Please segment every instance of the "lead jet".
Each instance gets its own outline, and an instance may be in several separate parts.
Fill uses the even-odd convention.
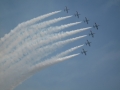
[[[95,23],[96,24],[92,26],[98,30],[98,27],[99,25]]]
[[[85,21],[88,25],[88,21],[90,21],[85,17],[84,23]]]
[[[78,17],[78,19],[80,14],[76,11],[75,17]]]
[[[90,36],[94,37],[95,32],[94,34],[91,30],[89,36],[92,35]]]
[[[91,42],[90,43],[87,39],[87,42],[85,44],[90,46]]]
[[[66,5],[64,11],[66,11],[68,13],[69,8],[68,10],[67,6]]]
[[[83,49],[84,50],[80,53],[87,55],[86,52],[88,52]]]

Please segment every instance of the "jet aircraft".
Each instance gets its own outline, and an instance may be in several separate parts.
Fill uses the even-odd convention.
[[[90,21],[85,17],[84,23],[85,21],[88,25],[88,21]]]
[[[64,11],[66,11],[68,13],[69,8],[68,10],[67,6],[66,5]]]
[[[99,25],[95,23],[96,24],[92,26],[98,30],[98,27]]]
[[[95,32],[94,34],[90,29],[90,32],[89,37],[91,35],[93,38],[94,36]]]
[[[80,14],[76,11],[75,17],[78,17],[78,19]]]
[[[88,52],[83,49],[84,50],[80,53],[87,55],[86,52]]]
[[[87,39],[87,42],[85,44],[90,46],[91,42],[90,43]]]

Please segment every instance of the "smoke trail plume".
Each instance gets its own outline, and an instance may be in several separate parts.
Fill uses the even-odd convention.
[[[54,41],[59,40],[67,36],[69,36],[77,33],[88,29],[91,27],[87,27],[89,28],[84,28],[76,30],[74,30],[67,32],[62,33],[55,35],[56,36],[46,38],[46,40],[36,39],[38,40],[30,41],[32,42],[25,44],[27,45],[24,44],[23,48],[22,45],[20,49],[18,46],[18,50],[15,52],[10,54],[9,56],[13,55],[14,55],[14,58],[11,59],[14,60],[16,60],[18,58],[23,57],[24,54],[25,52],[23,53],[22,51],[26,49],[27,48],[27,50],[25,51],[28,51],[29,50],[30,53],[30,50],[29,49],[35,50],[37,49],[35,48],[39,48],[37,46],[41,47],[42,46],[46,45]],[[15,54],[16,56],[16,52],[20,52],[23,54],[19,55],[21,54],[17,55],[20,57],[16,57]],[[5,62],[5,57],[6,57],[6,60],[8,59],[7,58],[11,58],[9,57],[8,56],[8,54],[4,54],[7,55],[5,56],[4,55],[4,60]],[[1,57],[1,61],[0,62],[2,62],[3,61]],[[8,61],[9,63],[11,60]],[[3,65],[5,66],[4,63]]]
[[[33,32],[34,33],[30,36],[30,38],[23,38],[25,39],[20,42],[17,40],[18,43],[26,43],[27,41],[27,43],[32,41],[33,40],[40,38],[41,39],[42,38],[43,40],[43,37],[47,37],[50,36],[51,33],[60,31],[61,30],[69,27],[80,23],[81,22],[75,22],[77,23],[72,23],[64,25],[63,25],[56,27],[50,28],[45,31],[38,32],[37,31],[37,36],[36,34],[33,34],[36,33],[36,32]],[[20,44],[15,45],[17,44],[13,45],[12,43],[11,48],[9,47],[7,50],[7,52],[12,52],[9,50],[14,50],[12,49],[17,48],[21,46]],[[5,49],[4,52],[1,53],[4,54],[4,55],[9,53],[6,53]],[[26,35],[25,35],[26,37],[28,36]],[[14,47],[13,48],[13,46],[14,46]]]
[[[13,85],[11,90],[13,89],[24,81],[28,78],[29,78],[35,73],[51,65],[64,61],[74,57],[80,54],[78,53],[79,54],[75,54],[64,57],[55,59],[47,60],[43,62],[41,62],[41,63],[34,66],[29,69],[29,73],[27,73],[22,77],[20,78],[22,79],[16,80],[18,81],[13,84],[15,85]]]
[[[23,34],[22,36],[21,33],[17,34],[14,35],[14,38],[12,38],[7,42],[5,44],[5,41],[3,45],[2,45],[0,50],[4,52],[5,52],[4,50],[5,46],[6,48],[10,48],[16,45],[19,45],[17,44],[22,42],[20,41],[26,39],[24,38],[32,34],[34,33],[32,32],[25,32],[27,33],[23,32],[22,31],[22,30],[19,31],[23,33]],[[49,25],[53,24],[62,20],[72,17],[73,16],[65,16],[67,17],[62,17],[55,19],[44,22],[36,25],[31,26],[31,27],[34,32],[39,29],[44,28]],[[28,29],[26,29],[24,30],[23,28],[24,31]],[[32,29],[27,30],[29,31]],[[20,34],[21,36],[20,38]]]
[[[87,35],[82,35],[84,36],[81,36],[74,38],[62,41],[57,42],[52,44],[53,45],[48,45],[44,47],[38,49],[34,51],[33,50],[35,49],[32,49],[28,52],[27,53],[28,55],[24,57],[23,56],[19,56],[22,57],[22,60],[17,59],[18,58],[20,57],[18,57],[15,59],[12,59],[7,62],[8,63],[3,64],[3,67],[1,67],[1,70],[5,70],[8,69],[8,71],[14,71],[14,68],[15,70],[18,66],[19,68],[18,69],[24,68],[26,68],[22,66],[24,63],[25,63],[29,60],[30,63],[34,62],[32,61],[36,62],[36,59],[39,57],[38,61],[39,60],[40,60],[44,57],[50,53],[52,53],[57,49],[64,46],[65,45],[74,41],[82,38],[86,36]],[[32,57],[37,57],[33,60],[31,60]],[[17,62],[17,64],[13,66],[10,64],[15,64]],[[30,64],[28,63],[27,63],[28,65]],[[20,67],[21,65],[22,67],[20,68]],[[24,53],[23,51],[22,53]],[[13,60],[17,60],[15,61]],[[5,74],[7,74],[6,72]]]
[[[43,69],[44,68],[57,63],[67,60],[76,56],[80,53],[67,56],[65,55],[67,55],[79,48],[83,46],[84,45],[80,45],[67,50],[66,51],[64,50],[60,52],[58,52],[59,49],[75,41],[76,40],[78,40],[87,36],[87,35],[78,36],[68,39],[64,39],[67,37],[81,32],[87,30],[91,28],[91,27],[82,28],[78,29],[61,32],[61,30],[65,29],[78,24],[82,22],[77,22],[65,24],[64,25],[54,26],[51,27],[51,25],[63,20],[64,20],[69,18],[73,16],[69,16],[61,17],[45,21],[43,21],[39,23],[38,22],[43,19],[58,13],[62,11],[56,11],[32,19],[27,21],[20,24],[3,37],[0,42],[0,90],[12,90],[17,86],[28,78],[35,74],[37,72]]]
[[[55,34],[50,36],[49,35],[47,36],[45,35],[44,40],[42,40],[43,39],[42,37],[38,38],[36,40],[33,40],[33,41],[32,40],[30,42],[27,42],[27,43],[24,42],[25,44],[24,44],[24,47],[21,46],[22,48],[19,48],[20,46],[18,46],[16,45],[16,48],[18,48],[22,50],[22,48],[25,49],[25,47],[30,48],[31,49],[30,44],[31,46],[39,45],[39,46],[42,46],[53,42],[57,40],[59,40],[68,36],[84,31],[84,30],[88,30],[91,27],[79,29],[78,30],[72,30],[73,31],[63,32],[63,33],[58,33],[58,34]],[[12,51],[11,51],[8,49],[7,51],[9,52],[13,52],[13,48]],[[5,53],[5,56],[7,53]],[[27,45],[27,46],[26,46]]]
[[[16,32],[22,28],[23,28],[30,25],[35,23],[48,17],[58,13],[62,11],[60,10],[61,11],[57,11],[46,14],[32,19],[27,21],[20,24],[15,28],[12,30],[11,31],[9,34],[4,34],[6,35],[2,38],[0,39],[3,41],[9,39],[10,35],[11,36]]]

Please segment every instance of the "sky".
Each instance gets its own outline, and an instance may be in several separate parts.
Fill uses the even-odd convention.
[[[10,30],[14,29],[18,24],[36,17],[45,14],[55,11],[62,10],[61,12],[46,19],[44,20],[47,20],[60,17],[69,15],[73,15],[73,17],[67,19],[53,25],[58,25],[76,22],[81,21],[83,21],[86,16],[89,20],[90,20],[88,26],[87,24],[83,22],[80,24],[70,27],[64,30],[67,31],[74,30],[79,28],[92,27],[95,22],[99,24],[100,25],[98,30],[97,30],[93,28],[84,32],[76,34],[68,38],[79,36],[77,35],[88,35],[90,31],[91,30],[95,33],[95,37],[93,38],[89,36],[86,37],[82,39],[75,41],[75,42],[65,46],[59,50],[57,51],[63,51],[75,46],[80,45],[85,43],[87,39],[91,42],[91,47],[85,45],[83,48],[87,50],[87,54],[86,56],[81,54],[69,60],[53,65],[42,70],[35,74],[31,77],[15,88],[14,90],[69,90],[120,90],[120,34],[120,29],[119,25],[120,17],[120,1],[118,0],[16,0],[0,0],[0,38],[1,38],[6,34],[10,32]],[[75,17],[74,15],[76,11],[77,11],[81,14],[79,19]],[[80,53],[82,49],[82,48],[80,48],[70,54],[76,53]],[[68,13],[64,12],[63,9],[64,11],[65,6],[66,6],[70,9]]]

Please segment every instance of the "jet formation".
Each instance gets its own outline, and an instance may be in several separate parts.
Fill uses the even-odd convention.
[[[95,22],[93,26],[93,28],[94,28],[98,30],[98,27],[101,25],[99,25]],[[79,19],[81,14],[77,13],[79,12],[77,10],[75,14],[74,13],[75,17],[77,17]],[[90,21],[86,16],[84,20],[83,19],[84,23],[89,24],[89,20]],[[91,46],[91,43],[88,39],[85,43],[86,46]],[[94,38],[94,34],[96,34],[90,30],[90,33],[88,35],[92,37],[93,38]],[[86,52],[83,48],[81,52],[81,53],[85,55],[87,55],[87,50]],[[69,12],[67,11],[71,9],[68,9],[68,8],[66,5],[64,10],[67,14]]]

